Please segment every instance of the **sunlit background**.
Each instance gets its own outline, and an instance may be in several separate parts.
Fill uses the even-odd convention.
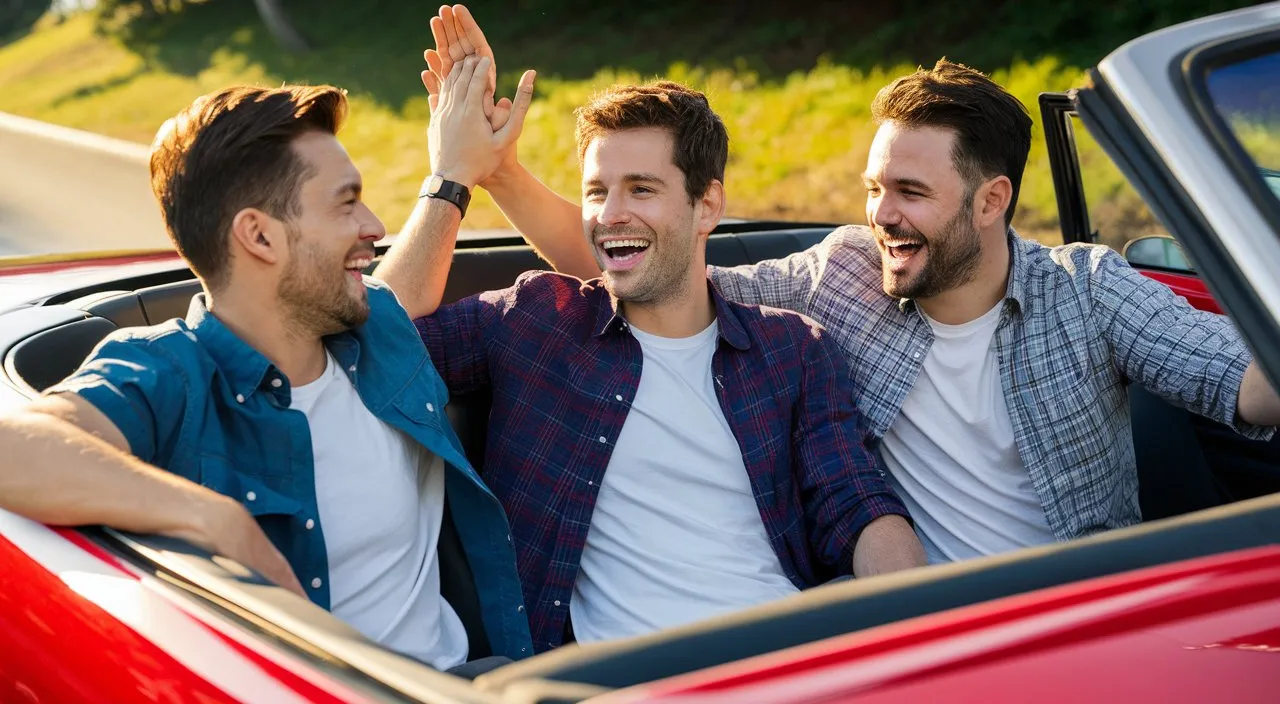
[[[878,3],[848,1],[604,3],[593,0],[479,0],[469,4],[497,54],[500,92],[510,95],[522,68],[539,69],[537,96],[520,145],[520,158],[550,186],[575,199],[579,180],[572,142],[572,110],[592,92],[611,83],[665,77],[706,90],[730,130],[729,213],[735,217],[862,223],[864,195],[858,178],[874,131],[868,108],[876,91],[892,78],[943,56],[987,71],[1026,103],[1038,125],[1014,226],[1049,243],[1060,239],[1048,161],[1040,139],[1037,94],[1081,85],[1087,68],[1128,39],[1167,25],[1253,3],[1224,0],[1113,0],[1105,4],[1048,0],[966,3],[914,0]],[[431,37],[427,21],[437,6],[410,0],[0,0],[0,112],[146,145],[161,122],[197,95],[234,83],[329,82],[350,90],[354,110],[341,137],[366,178],[367,199],[393,231],[407,215],[427,166],[427,101],[418,77]],[[146,187],[144,161],[120,142],[103,142],[125,156],[106,165],[0,120],[0,255],[165,245]],[[1096,146],[1084,139],[1081,154],[1094,222],[1129,238],[1159,227]],[[463,224],[469,230],[506,227],[499,209],[481,192]]]

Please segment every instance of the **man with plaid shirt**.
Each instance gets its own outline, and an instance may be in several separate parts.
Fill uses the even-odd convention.
[[[727,131],[701,94],[673,83],[616,88],[579,111],[577,140],[583,168],[583,229],[603,278],[587,281],[548,272],[527,272],[508,289],[480,294],[432,311],[438,281],[426,281],[427,260],[446,261],[451,241],[426,236],[401,242],[378,270],[412,316],[438,370],[453,395],[488,389],[493,395],[483,476],[508,513],[536,651],[558,646],[568,637],[589,641],[639,634],[774,600],[843,575],[862,576],[924,564],[924,554],[903,507],[864,442],[865,425],[853,404],[854,390],[838,347],[814,321],[792,312],[726,302],[707,281],[705,241],[723,213],[723,175],[728,153]],[[433,142],[484,139],[491,124],[475,110],[468,121],[433,123]],[[423,191],[427,197],[448,197],[474,185],[439,174]],[[439,101],[469,99],[455,67],[442,84]]]
[[[1162,284],[1146,279],[1105,246],[1078,245],[1050,248],[1019,237],[1010,226],[1030,145],[1032,122],[1021,102],[977,71],[944,60],[885,86],[872,105],[879,126],[865,173],[868,227],[843,226],[814,247],[783,259],[710,271],[711,280],[729,300],[791,309],[813,317],[838,341],[852,370],[857,408],[866,416],[895,486],[908,507],[931,562],[942,562],[1082,536],[1141,520],[1126,384],[1133,381],[1177,406],[1229,425],[1248,438],[1269,439],[1280,420],[1280,402],[1227,317],[1197,311]],[[574,232],[578,208],[544,187],[516,161],[513,146],[496,157],[502,166],[481,182],[516,226],[558,270],[589,278],[599,268]],[[455,7],[450,17],[462,42],[438,41],[434,57],[492,52],[471,16]]]

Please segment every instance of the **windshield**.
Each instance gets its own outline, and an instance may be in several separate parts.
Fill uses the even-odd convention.
[[[1274,198],[1280,199],[1280,52],[1273,52],[1213,69],[1208,75],[1207,86],[1214,108],[1225,121],[1239,144],[1252,161]]]

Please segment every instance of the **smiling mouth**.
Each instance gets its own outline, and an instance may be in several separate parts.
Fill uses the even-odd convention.
[[[370,254],[363,254],[349,258],[344,264],[344,267],[348,273],[354,280],[358,281],[362,280],[364,270],[370,266],[374,257]]]
[[[641,239],[622,239],[602,242],[599,246],[610,261],[618,263],[626,263],[632,261],[638,257],[650,247],[651,242]]]
[[[923,243],[911,243],[891,244],[884,242],[882,244],[891,258],[904,261],[909,259],[923,247]]]

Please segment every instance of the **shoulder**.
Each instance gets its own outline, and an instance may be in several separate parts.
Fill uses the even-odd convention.
[[[175,318],[152,326],[122,328],[111,332],[97,345],[84,362],[84,366],[99,362],[120,362],[130,364],[146,363],[157,369],[177,369],[188,365],[200,356],[201,348],[195,334],[182,319]]]
[[[809,316],[793,311],[763,305],[743,304],[726,301],[726,304],[746,330],[753,344],[758,346],[769,355],[794,354],[796,359],[806,359],[815,354],[840,356],[838,346],[821,324]]]

